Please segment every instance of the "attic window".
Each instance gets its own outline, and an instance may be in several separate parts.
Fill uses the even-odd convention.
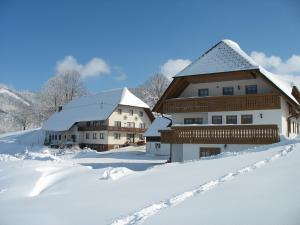
[[[143,115],[143,111],[139,111],[139,114],[141,118]]]
[[[133,110],[131,110],[129,111],[131,116],[133,115]]]
[[[122,109],[118,109],[118,114],[122,114]]]

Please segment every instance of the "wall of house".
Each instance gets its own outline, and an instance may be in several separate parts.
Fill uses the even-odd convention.
[[[128,122],[133,122],[135,123],[135,127],[138,128],[140,127],[140,123],[145,123],[146,129],[151,123],[151,122],[148,116],[144,110],[143,108],[129,106],[119,105],[110,116],[108,120],[108,125],[111,126],[115,126],[115,121],[121,121],[121,125],[124,127],[126,127],[128,126]],[[122,109],[122,113],[120,114],[118,113],[118,109]],[[130,110],[133,110],[133,115],[130,114]],[[142,117],[139,112],[143,112],[143,113]]]
[[[151,142],[149,140],[146,144],[146,152],[150,154],[159,155],[169,156],[170,152],[170,144],[165,144],[158,142]],[[160,145],[160,147],[157,146]]]
[[[172,114],[173,125],[178,124],[184,124],[184,118],[203,118],[204,125],[205,124],[212,124],[212,116],[222,116],[222,124],[226,124],[226,116],[229,115],[236,115],[237,117],[237,123],[241,125],[241,115],[246,115],[250,114],[253,115],[253,124],[277,124],[279,128],[280,133],[286,132],[283,129],[282,116],[282,112],[279,108],[275,110],[259,110],[237,111],[220,112],[198,113],[176,113]]]
[[[171,156],[172,154],[171,158],[171,161],[174,162],[182,162],[183,160],[183,144],[172,144],[170,147],[171,151],[172,151]]]
[[[106,131],[82,131],[84,132],[80,132],[81,142],[79,143],[92,144],[108,144],[108,132]],[[100,133],[104,134],[103,135],[103,139],[100,139]],[[88,136],[86,136],[87,132],[89,135],[89,139],[85,138]],[[94,133],[96,137],[94,140],[93,135]]]
[[[287,101],[284,97],[281,97],[281,101],[282,115],[281,119],[282,121],[282,134],[287,137],[292,138],[293,138],[299,135],[297,131],[297,126],[300,126],[300,118],[298,118],[298,119],[294,117],[290,118],[291,124],[291,131],[288,135],[288,119],[291,115],[289,112],[289,107]],[[294,126],[295,123],[295,128]],[[299,127],[298,129],[300,129]]]
[[[261,145],[247,145],[229,144],[225,146],[224,144],[173,144],[172,147],[172,162],[179,162],[192,160],[196,160],[200,158],[200,148],[203,147],[207,147],[220,148],[221,152],[236,152],[243,151],[249,149],[251,150],[252,148],[260,146]]]
[[[255,79],[240,80],[228,81],[215,82],[207,83],[193,83],[188,86],[182,93],[179,97],[193,97],[198,96],[198,89],[209,89],[209,96],[222,96],[223,94],[223,87],[234,87],[234,95],[244,95],[245,93],[245,87],[248,85],[257,85],[257,89],[258,93],[271,93],[273,89],[270,84],[266,83],[262,78],[259,77]]]

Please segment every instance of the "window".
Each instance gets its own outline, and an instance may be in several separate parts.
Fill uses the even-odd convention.
[[[155,143],[155,147],[156,149],[160,149],[161,146],[160,143]]]
[[[101,120],[100,122],[99,120],[99,126],[103,126],[105,122],[106,121]]]
[[[121,134],[119,133],[114,133],[114,139],[120,140],[119,139],[121,138]]]
[[[139,111],[139,116],[142,117],[143,115],[143,111]]]
[[[86,126],[90,126],[92,124],[90,122],[86,122]]]
[[[58,139],[61,140],[61,135],[60,136],[59,134]]]
[[[97,139],[97,133],[93,133],[93,139]]]
[[[114,124],[115,127],[121,127],[121,121],[115,121]]]
[[[86,133],[86,139],[89,139],[90,138],[90,134],[88,133]]]
[[[127,127],[131,127],[130,128],[132,127],[133,129],[135,126],[135,122],[127,122]]]
[[[140,123],[139,126],[139,128],[145,128],[145,123]]]
[[[133,114],[133,110],[130,110],[129,112],[132,117]]]
[[[209,96],[209,89],[199,89],[198,92],[198,96],[202,97],[207,96]]]
[[[237,116],[235,115],[229,115],[227,116],[226,117],[226,123],[229,124],[237,124]]]
[[[184,124],[203,124],[203,118],[184,118]]]
[[[118,109],[118,114],[122,114],[122,109]]]
[[[100,133],[100,139],[104,139],[104,133]]]
[[[98,123],[97,121],[93,121],[92,124],[95,128],[96,127]]]
[[[245,93],[248,94],[257,94],[257,85],[248,85],[247,87],[246,85]]]
[[[57,135],[55,135],[55,140],[57,140]]]
[[[212,116],[212,124],[222,124],[222,116]]]
[[[233,95],[234,93],[234,88],[232,87],[223,87],[223,95]]]
[[[144,138],[143,134],[139,134],[139,140],[144,140]]]
[[[253,116],[251,115],[241,115],[241,124],[252,124],[253,122]]]

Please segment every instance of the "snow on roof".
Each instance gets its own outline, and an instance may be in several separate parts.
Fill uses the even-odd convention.
[[[171,121],[168,119],[164,117],[158,116],[160,117],[155,118],[155,119],[144,134],[145,137],[155,137],[160,136],[160,133],[157,131],[165,129],[170,125]]]
[[[244,70],[254,69],[258,69],[258,64],[240,48],[238,44],[230,40],[223,40],[217,44],[185,68],[174,77],[179,77],[183,76],[205,74],[223,72],[237,71]]]
[[[296,103],[299,104],[298,102],[292,94],[292,90],[293,86],[292,82],[287,81],[272,73],[268,71],[261,66],[256,63],[252,58],[243,51],[237,43],[231,40],[226,39],[221,41],[201,56],[196,60],[181,71],[174,77],[177,77],[195,75],[200,75],[214,73],[224,72],[228,72],[257,69],[268,79],[272,82],[289,97]]]
[[[62,110],[53,114],[48,120],[44,123],[42,128],[45,130],[59,131],[68,130],[75,122],[85,121],[104,120],[108,118],[118,105],[124,105],[137,107],[144,108],[149,108],[149,106],[133,94],[126,88],[105,91],[97,94],[86,96],[80,97],[73,100],[64,106]]]
[[[299,104],[298,102],[292,94],[293,87],[294,85],[292,81],[290,81],[283,79],[278,75],[272,73],[268,71],[261,66],[259,66],[259,69],[261,73],[273,83],[281,90],[290,98],[297,104]]]

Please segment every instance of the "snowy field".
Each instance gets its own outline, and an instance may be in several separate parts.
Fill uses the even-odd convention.
[[[300,139],[282,142],[271,146],[258,148],[243,152],[222,154],[216,157],[211,157],[192,162],[165,164],[166,158],[147,155],[142,147],[132,147],[100,153],[90,150],[69,149],[65,151],[52,149],[42,146],[43,138],[41,131],[37,130],[0,135],[0,225],[62,225],[149,224],[195,224],[216,225],[220,224],[231,225],[300,225]]]

